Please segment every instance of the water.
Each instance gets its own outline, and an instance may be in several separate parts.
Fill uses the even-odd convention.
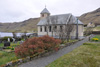
[[[4,32],[0,32],[0,37],[3,37],[8,36],[13,37],[13,34],[12,33]],[[17,36],[20,37],[22,33],[17,33]],[[31,33],[26,33],[26,35],[33,34]]]

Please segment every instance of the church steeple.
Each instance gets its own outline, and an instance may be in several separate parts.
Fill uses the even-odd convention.
[[[45,7],[40,14],[41,16],[41,18],[47,18],[45,17],[50,16],[50,12],[47,10],[46,5]]]

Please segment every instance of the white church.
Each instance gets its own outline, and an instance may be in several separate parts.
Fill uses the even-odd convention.
[[[59,34],[56,32],[54,30],[55,27],[57,31],[58,29],[62,28],[63,30],[62,26],[63,28],[67,23],[71,22],[69,23],[73,23],[74,27],[74,30],[70,33],[70,37],[72,38],[76,38],[76,33],[78,33],[78,38],[82,39],[83,37],[83,23],[74,16],[73,15],[69,13],[70,14],[64,14],[54,15],[50,15],[50,12],[46,9],[48,8],[44,8],[42,12],[40,14],[40,20],[37,25],[38,27],[38,36],[40,37],[46,35],[52,36],[52,34],[54,38],[59,38]],[[53,30],[55,32],[52,33]]]

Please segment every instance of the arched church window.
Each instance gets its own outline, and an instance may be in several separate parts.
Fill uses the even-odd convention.
[[[44,17],[44,14],[42,14],[42,17]]]
[[[42,26],[40,26],[40,32],[42,32]]]
[[[51,26],[49,26],[49,32],[51,32]]]
[[[46,25],[44,28],[45,32],[47,32]]]

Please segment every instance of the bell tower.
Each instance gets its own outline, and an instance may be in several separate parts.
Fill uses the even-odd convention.
[[[50,16],[50,12],[48,11],[46,7],[45,7],[40,14],[41,19],[45,18],[49,16]]]

